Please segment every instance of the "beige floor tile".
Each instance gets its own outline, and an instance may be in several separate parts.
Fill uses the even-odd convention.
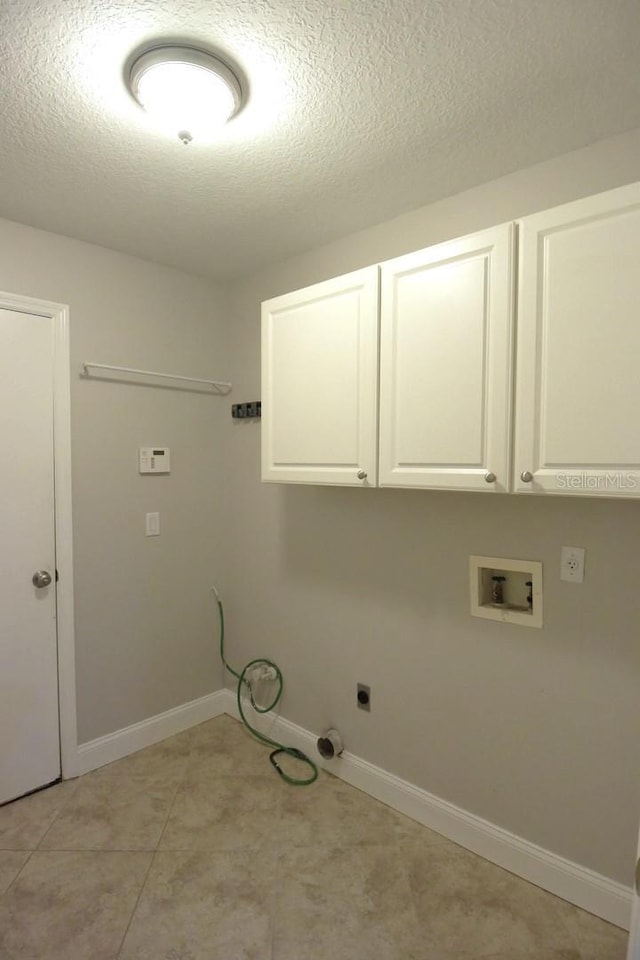
[[[220,717],[194,728],[193,735],[193,747],[190,760],[188,775],[191,779],[197,779],[201,776],[216,775],[245,776],[278,776],[270,762],[269,756],[274,747],[258,740],[237,720],[227,717]],[[307,766],[292,758],[281,755],[279,762],[285,772],[297,777],[304,778],[308,777],[310,772]]]
[[[627,932],[592,915],[581,910],[574,908],[578,940],[581,952],[582,960],[625,960],[627,951],[628,939]]]
[[[127,757],[106,765],[87,775],[88,778],[98,780],[122,777],[141,777],[180,780],[185,775],[192,744],[191,731],[186,732],[139,751]]]
[[[122,777],[105,780],[88,779],[80,783],[74,795],[53,823],[40,844],[41,849],[74,850],[154,850],[158,843],[178,786],[169,778],[167,782],[155,779]]]
[[[0,851],[0,897],[5,893],[31,855],[31,851]]]
[[[573,908],[546,892],[453,844],[423,845],[414,844],[406,847],[405,861],[420,926],[426,956],[441,960],[508,955],[513,960],[545,956],[554,950],[578,954],[578,944],[565,919]]]
[[[227,960],[271,960],[271,903],[273,887],[273,855],[259,856],[248,852],[157,852],[118,960]]]
[[[289,849],[279,859],[274,926],[274,960],[366,960],[424,960],[419,946],[418,925],[400,855],[391,846],[362,846],[330,849],[314,847]]]
[[[436,843],[445,842],[443,837],[404,816],[331,775],[321,772],[317,781],[309,787],[290,789],[283,793],[279,834],[281,843],[288,846],[323,845],[357,845],[365,843],[381,844],[409,840],[415,837],[426,843]]]
[[[0,807],[0,850],[34,850],[55,818],[74,794],[79,781],[75,780],[54,785],[36,793]]]
[[[311,788],[288,787],[268,765],[269,748],[256,742],[236,720],[222,716],[90,774],[0,808],[0,960],[115,960],[154,850],[159,846],[125,942],[121,960],[367,960],[610,960],[625,960],[626,934],[477,857],[326,773]]]
[[[192,780],[213,775],[248,776],[266,776],[273,773],[269,760],[270,749],[253,738],[241,724],[226,717],[227,722],[219,723],[220,718],[215,719],[194,729],[191,753],[186,777]]]
[[[183,850],[225,850],[263,847],[274,843],[280,800],[285,787],[275,775],[264,777],[211,777],[192,782],[186,781],[180,786],[166,827],[160,843],[160,849]]]
[[[136,853],[43,852],[36,851],[23,869],[18,879],[0,901],[0,957],[4,960],[113,960],[116,956],[150,864],[152,854]]]
[[[228,737],[235,737],[242,738],[242,741],[251,742],[253,739],[242,723],[234,718],[227,715],[222,715],[191,728],[190,733],[193,745],[211,739],[217,740],[221,739],[224,740]]]
[[[575,949],[559,949],[542,947],[535,954],[535,960],[581,960],[581,954]],[[482,960],[519,960],[519,955],[510,950],[499,954],[493,954],[487,957],[482,957]],[[455,960],[476,960],[478,954],[473,954],[466,957],[459,957]],[[530,954],[525,954],[525,960],[529,960]]]

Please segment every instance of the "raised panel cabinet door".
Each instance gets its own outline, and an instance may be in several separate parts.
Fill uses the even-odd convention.
[[[514,225],[507,224],[384,263],[381,268],[380,445],[380,486],[409,487],[505,492],[509,490],[509,463],[512,392],[512,351],[514,264]]]
[[[377,437],[378,290],[378,267],[374,266],[269,300],[262,305],[262,479],[268,481],[369,486],[376,485]]]
[[[612,497],[640,497],[640,441],[638,431],[640,412],[640,184],[634,184],[525,218],[520,225],[520,276],[519,280],[514,482],[516,492]]]

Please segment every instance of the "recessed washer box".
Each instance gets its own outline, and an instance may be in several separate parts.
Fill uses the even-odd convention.
[[[543,623],[542,580],[542,563],[537,561],[479,556],[470,556],[470,595],[472,616],[540,628]],[[503,602],[496,602],[495,584],[498,584],[497,594],[502,593]]]

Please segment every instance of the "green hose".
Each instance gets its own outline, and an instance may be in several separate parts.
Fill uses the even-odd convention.
[[[265,744],[276,748],[269,755],[270,762],[283,780],[292,786],[304,786],[312,784],[318,777],[318,769],[315,763],[303,752],[293,747],[287,747],[262,733],[252,726],[245,714],[242,701],[242,691],[244,686],[248,691],[251,705],[258,714],[265,714],[274,709],[280,700],[283,692],[283,678],[281,670],[275,662],[264,658],[258,658],[248,662],[239,674],[226,660],[224,651],[225,629],[223,605],[216,588],[212,586],[212,592],[215,596],[218,607],[220,630],[220,655],[223,665],[237,679],[237,702],[239,714],[244,725],[255,738]],[[275,673],[276,691],[275,697],[267,706],[261,707],[255,702],[250,682],[246,678],[247,672],[259,665],[266,666]],[[310,768],[310,775],[306,778],[296,778],[285,772],[276,760],[282,754],[300,761]]]

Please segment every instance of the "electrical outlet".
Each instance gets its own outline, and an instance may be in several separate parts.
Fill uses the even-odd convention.
[[[561,563],[560,578],[564,581],[578,583],[582,583],[584,578],[584,573],[585,551],[583,548],[571,547],[563,547],[561,553]]]
[[[371,692],[370,687],[361,683],[357,683],[357,704],[358,708],[368,712],[371,710]]]

